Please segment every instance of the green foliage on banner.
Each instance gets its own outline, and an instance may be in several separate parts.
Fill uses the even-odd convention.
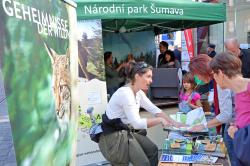
[[[80,128],[87,129],[89,129],[92,125],[92,123],[89,115],[85,113],[82,113],[82,110],[80,106],[79,107],[78,111],[79,113],[78,124]],[[94,117],[96,121],[96,123],[100,123],[102,122],[102,118],[101,116],[103,115],[99,114],[94,114]]]
[[[103,47],[102,45],[103,43],[102,38],[102,34],[101,21],[99,20],[90,20],[92,21],[87,21],[87,23],[93,23],[90,25],[91,24],[86,24],[86,22],[79,22],[77,23],[83,25],[87,28],[93,33],[93,36],[88,36],[90,35],[86,33],[88,32],[83,32],[82,37],[81,35],[82,39],[78,42],[80,42],[80,49],[85,49],[87,50],[85,58],[85,60],[87,63],[87,69],[88,71],[93,77],[103,81],[105,80],[104,63]],[[80,54],[82,50],[79,52],[80,56],[84,56]],[[77,28],[82,28],[82,26],[81,26]]]
[[[39,34],[35,24],[27,20],[16,19],[15,17],[8,17],[5,13],[1,12],[1,29],[5,29],[4,35],[4,55],[0,55],[3,62],[3,72],[5,84],[5,88],[7,95],[8,109],[10,117],[17,161],[17,165],[30,165],[34,166],[39,165],[68,165],[71,159],[72,151],[71,152],[72,141],[75,136],[72,129],[74,123],[69,122],[69,125],[62,125],[58,123],[55,112],[55,108],[52,84],[52,72],[51,61],[45,49],[44,44],[45,43],[59,54],[65,54],[69,44],[68,39],[64,39],[46,36]],[[20,1],[21,4],[27,5],[63,19],[68,20],[69,18],[65,5],[62,1],[54,0],[45,0],[41,1],[31,0]]]
[[[89,129],[92,125],[92,124],[91,120],[89,116],[85,114],[84,114],[80,116],[79,119],[79,126],[82,128],[88,128]],[[96,123],[101,123],[101,114],[95,114],[94,116],[96,120]]]

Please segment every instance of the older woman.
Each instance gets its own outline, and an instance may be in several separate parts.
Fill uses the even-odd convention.
[[[236,115],[236,127],[241,128],[245,127],[250,124],[250,79],[246,78],[243,78],[242,74],[241,73],[241,67],[242,63],[241,63],[240,59],[228,53],[222,53],[217,57],[215,57],[215,59],[211,61],[210,65],[213,72],[214,78],[221,88],[227,88],[231,89],[236,93],[235,96],[235,101],[236,109],[235,107]],[[231,133],[232,138],[234,134],[235,133]]]
[[[130,161],[134,166],[157,166],[158,160],[158,150],[156,145],[144,134],[140,134],[141,129],[146,129],[160,124],[164,126],[173,125],[178,126],[178,124],[165,114],[148,99],[142,89],[147,90],[152,82],[152,67],[143,62],[136,63],[130,63],[128,71],[128,75],[131,81],[127,85],[120,88],[113,94],[107,106],[106,113],[103,117],[103,123],[102,127],[104,131],[100,137],[99,144],[100,149],[105,158],[113,165],[128,165]],[[139,107],[142,107],[155,116],[151,118],[141,118],[139,112]]]
[[[214,78],[221,87],[222,88],[228,88],[233,90],[235,94],[235,103],[236,121],[235,125],[230,126],[228,130],[229,135],[233,138],[235,137],[234,142],[235,153],[238,159],[237,161],[237,165],[249,165],[250,163],[249,153],[250,139],[249,133],[250,125],[250,79],[246,78],[243,78],[241,71],[242,64],[240,59],[237,57],[228,53],[222,53],[214,58],[210,64],[210,66],[213,72]],[[239,129],[239,132],[236,131]]]

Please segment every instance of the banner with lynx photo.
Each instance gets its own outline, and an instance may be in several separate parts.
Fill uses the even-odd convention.
[[[92,141],[89,136],[89,130],[92,124],[90,117],[92,113],[98,123],[101,121],[101,116],[105,111],[107,103],[107,95],[105,77],[104,57],[103,52],[102,28],[101,24],[101,20],[79,20],[77,24],[78,39],[79,71],[78,85],[79,91],[79,118],[77,145],[77,165],[81,166],[86,165],[97,163],[101,163],[105,162],[105,158],[102,155],[99,149],[98,144]]]
[[[1,36],[0,43],[0,67],[2,74],[5,93],[6,97],[7,107],[9,114],[17,163],[18,166],[31,166],[43,165],[50,166],[61,165],[74,165],[76,135],[77,95],[77,89],[76,85],[77,81],[77,44],[74,33],[76,26],[76,20],[75,3],[70,1],[52,0],[44,0],[40,1],[34,0],[2,0],[0,10],[0,32]]]

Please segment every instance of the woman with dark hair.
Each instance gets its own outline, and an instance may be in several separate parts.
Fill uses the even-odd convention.
[[[123,84],[125,80],[124,79],[123,77],[120,77],[119,72],[127,65],[124,63],[120,64],[117,68],[114,67],[113,62],[113,57],[112,52],[108,51],[104,53],[105,71],[106,80],[107,86],[107,92],[111,97],[115,91],[119,88],[121,84]]]
[[[159,63],[164,59],[165,55],[165,53],[168,49],[168,43],[164,41],[162,41],[159,43],[159,47],[160,55],[158,57],[157,66],[159,66]]]
[[[159,63],[159,66],[157,67],[162,68],[180,68],[181,66],[178,60],[176,60],[173,52],[169,50],[165,51],[164,55],[164,59],[163,57],[162,59]]]
[[[106,159],[113,165],[128,165],[130,161],[135,166],[157,166],[158,162],[158,150],[156,145],[144,134],[140,133],[142,129],[146,129],[161,124],[163,127],[171,125],[178,127],[180,124],[174,121],[163,112],[150,101],[142,90],[147,90],[152,82],[152,67],[143,62],[130,62],[127,69],[130,82],[116,91],[111,98],[107,106],[106,112],[103,116],[102,128],[103,132],[100,137],[99,142],[100,150]],[[153,114],[154,118],[141,118],[139,112],[140,107],[142,107],[147,111]]]

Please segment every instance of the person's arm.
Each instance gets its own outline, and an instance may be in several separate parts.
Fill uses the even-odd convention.
[[[156,117],[154,118],[148,118],[147,121],[147,128],[149,128],[155,126],[159,124],[162,124],[163,127],[169,126],[171,124],[163,118],[161,117]]]
[[[115,70],[118,72],[125,66],[125,63],[123,63],[119,65]]]
[[[189,101],[189,106],[193,109],[195,109],[201,107],[202,107],[202,105],[200,99],[197,100],[195,105],[190,102]]]
[[[111,68],[111,67],[106,65],[105,68],[105,72],[106,76],[110,78],[119,77],[119,73],[115,70]]]
[[[136,129],[144,129],[155,126],[159,124],[161,124],[164,126],[168,125],[168,123],[165,119],[160,117],[148,118],[141,118],[139,112],[138,106],[136,104],[134,100],[134,95],[132,91],[130,91],[124,90],[124,92],[123,90],[119,96],[121,98],[116,100],[119,101],[123,109],[127,119],[130,125],[131,125]]]
[[[217,84],[218,97],[220,112],[216,117],[221,123],[230,123],[232,119],[233,115],[233,98],[231,90],[227,89],[221,89]]]
[[[226,89],[222,90],[219,86],[217,87],[218,93],[219,102],[220,110],[220,114],[219,114],[214,118],[208,122],[206,126],[202,124],[194,126],[194,127],[190,129],[193,131],[201,131],[206,128],[210,128],[218,126],[224,123],[229,123],[232,119],[233,108],[232,101],[232,94],[230,90],[228,89]]]
[[[208,122],[206,128],[210,128],[218,126],[222,124],[222,122],[221,122],[216,118],[214,118]]]
[[[222,124],[217,118],[214,118],[208,122],[207,125],[201,124],[193,126],[190,130],[196,132],[201,131],[207,128],[210,128],[218,126]]]
[[[176,60],[174,61],[175,65],[175,68],[181,68],[181,65],[178,60]]]
[[[141,96],[140,104],[142,108],[143,108],[149,112],[153,114],[154,114],[155,117],[160,117],[164,119],[171,125],[173,125],[177,127],[184,126],[186,125],[176,122],[167,115],[150,101],[144,93],[144,92],[140,91],[142,92],[139,92]]]
[[[167,113],[162,112],[160,113],[158,113],[154,116],[159,117],[161,117],[165,119],[169,124],[169,125],[177,127],[184,127],[188,125],[181,123],[175,121],[166,114]]]
[[[202,105],[200,99],[201,97],[199,93],[193,92],[191,95],[191,97],[192,98],[188,99],[189,106],[193,109],[197,109],[196,108],[202,107]],[[195,104],[192,104],[191,101],[194,100]],[[194,93],[194,96],[193,94]]]
[[[230,127],[228,129],[228,134],[233,140],[235,135],[235,134],[238,130],[238,129],[234,124],[230,124]]]

